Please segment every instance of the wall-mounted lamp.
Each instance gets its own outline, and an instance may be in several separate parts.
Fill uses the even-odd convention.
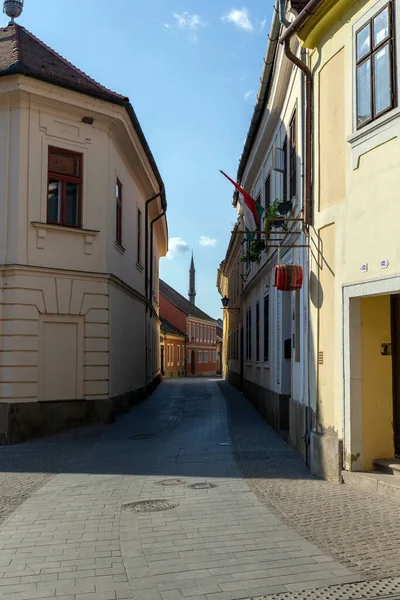
[[[223,310],[227,310],[229,312],[233,312],[231,313],[238,312],[238,313],[240,312],[240,308],[229,308],[229,303],[230,301],[228,297],[226,296],[223,297],[221,301],[222,302]]]
[[[93,125],[94,121],[94,118],[87,116],[85,116],[82,118],[82,122],[89,125]]]

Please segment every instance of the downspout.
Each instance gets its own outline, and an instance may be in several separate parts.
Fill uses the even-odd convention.
[[[148,229],[149,207],[150,203],[162,196],[163,190],[159,190],[161,191],[150,198],[145,202],[145,294],[146,300],[148,297],[148,256],[149,249],[148,246]]]
[[[153,225],[166,214],[166,208],[164,208],[162,212],[150,222],[150,289],[149,298],[150,306],[152,306],[153,281]]]
[[[305,77],[306,96],[305,151],[305,170],[303,200],[304,220],[307,225],[312,225],[313,221],[312,188],[312,184],[313,132],[313,125],[312,121],[313,115],[313,77],[310,68],[295,55],[291,50],[290,45],[292,37],[296,34],[309,17],[311,17],[324,0],[311,0],[296,18],[287,28],[278,41],[284,45],[284,50],[286,57],[304,73]]]
[[[284,45],[284,50],[286,57],[304,73],[305,89],[305,140],[304,144],[305,158],[305,163],[303,186],[303,202],[304,220],[307,225],[312,225],[313,221],[313,204],[312,200],[313,184],[312,178],[313,174],[312,165],[313,153],[313,77],[310,68],[291,51],[290,45],[292,37],[296,34],[309,17],[313,15],[317,8],[322,4],[323,0],[311,0],[299,14],[293,22],[287,25],[286,19],[281,21],[287,28],[280,38],[280,43]],[[309,389],[309,368],[304,370],[305,385],[303,389],[307,397],[307,407],[305,419],[305,436],[304,436],[306,456],[306,464],[310,469],[311,459],[310,437],[312,429],[312,420]],[[310,350],[310,333],[308,326],[306,343],[302,347],[307,349],[307,365],[309,364]],[[309,319],[310,300],[309,298],[308,279],[306,288],[308,301],[307,310],[307,319]],[[304,267],[307,267],[307,274],[310,265],[309,254],[305,253]],[[282,10],[280,15],[282,18]]]
[[[286,27],[288,27],[292,24],[290,22],[286,17],[286,0],[279,0],[279,17],[280,23]]]

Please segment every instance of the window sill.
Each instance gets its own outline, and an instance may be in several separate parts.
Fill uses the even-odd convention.
[[[126,250],[126,247],[125,247],[116,241],[114,243],[114,247],[116,248],[119,253],[124,254]]]
[[[71,233],[86,235],[97,235],[101,231],[97,230],[86,229],[81,227],[76,227],[64,225],[55,224],[42,222],[31,222],[32,226],[37,229],[41,229],[51,231],[60,231],[64,232]]]
[[[142,273],[144,269],[144,266],[142,264],[138,263],[136,263],[136,267],[138,270],[138,271]]]
[[[43,250],[46,248],[46,240],[47,232],[53,232],[57,231],[61,232],[81,235],[84,239],[84,253],[88,255],[92,254],[92,250],[94,239],[100,231],[96,230],[87,229],[80,227],[74,227],[33,221],[31,224],[36,230],[37,238],[36,240],[38,249]]]
[[[351,144],[353,155],[353,171],[359,167],[360,157],[370,151],[388,141],[396,137],[400,138],[400,107],[392,110],[361,129],[348,136],[347,142]]]

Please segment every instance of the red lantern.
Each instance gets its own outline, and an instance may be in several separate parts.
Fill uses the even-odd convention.
[[[303,271],[302,267],[298,265],[293,265],[287,264],[285,265],[276,265],[274,272],[274,286],[277,290],[286,291],[294,291],[302,288],[303,280]]]

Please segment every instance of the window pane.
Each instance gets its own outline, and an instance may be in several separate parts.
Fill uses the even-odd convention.
[[[389,44],[387,44],[374,55],[374,82],[375,104],[375,113],[378,114],[388,108],[391,103],[390,59]]]
[[[389,36],[389,8],[387,7],[380,13],[374,18],[374,46],[377,46]]]
[[[48,193],[47,219],[48,222],[55,223],[60,223],[61,219],[61,182],[53,180],[49,180]]]
[[[357,61],[358,61],[368,54],[371,50],[371,43],[370,26],[369,24],[361,30],[357,35]]]
[[[368,60],[357,68],[357,123],[359,126],[371,118],[371,61]]]
[[[79,185],[71,183],[66,183],[66,196],[65,219],[65,224],[75,226],[79,225]]]
[[[63,174],[63,175],[79,177],[80,175],[79,169],[80,165],[80,155],[67,153],[55,148],[49,148],[49,171],[53,173]]]

